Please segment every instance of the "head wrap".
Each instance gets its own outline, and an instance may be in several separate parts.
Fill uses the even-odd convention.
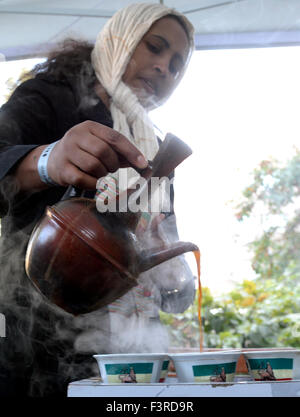
[[[158,150],[158,144],[152,123],[145,108],[141,105],[137,97],[129,87],[122,81],[122,77],[133,54],[138,44],[155,21],[167,15],[173,15],[178,16],[189,35],[190,51],[194,48],[193,34],[193,27],[186,17],[173,9],[160,4],[140,3],[131,5],[117,12],[105,25],[98,35],[91,57],[94,70],[98,80],[110,97],[110,109],[113,121],[113,128],[129,139],[143,154],[149,160],[153,159]],[[127,180],[130,184],[139,176],[132,168],[127,168]]]

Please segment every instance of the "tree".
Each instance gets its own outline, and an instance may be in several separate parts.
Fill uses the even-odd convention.
[[[259,233],[249,244],[249,248],[252,253],[252,267],[256,274],[255,279],[236,284],[233,291],[214,298],[208,288],[203,288],[203,301],[202,308],[204,339],[204,347],[274,347],[287,346],[300,347],[300,152],[296,149],[293,157],[284,164],[274,160],[262,161],[253,173],[253,182],[242,191],[242,199],[235,207],[237,220],[242,223],[259,224]],[[195,303],[184,314],[173,316],[162,314],[162,321],[169,326],[172,345],[184,347],[199,347],[199,326],[197,318],[197,297]]]
[[[261,279],[265,279],[269,277],[277,278],[288,275],[300,273],[300,153],[297,149],[295,155],[283,167],[277,160],[262,161],[257,169],[254,170],[254,180],[252,184],[243,191],[243,200],[238,206],[238,211],[236,215],[239,221],[245,221],[250,218],[260,216],[261,220],[261,228],[262,234],[249,245],[253,252],[253,260],[252,267]]]

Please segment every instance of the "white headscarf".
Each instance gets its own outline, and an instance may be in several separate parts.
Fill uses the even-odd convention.
[[[148,160],[152,160],[157,152],[159,147],[152,123],[145,108],[139,102],[137,97],[129,87],[121,80],[132,55],[140,41],[155,21],[169,14],[176,15],[181,20],[189,35],[190,51],[194,49],[194,30],[192,25],[186,17],[173,9],[160,4],[140,3],[131,5],[117,12],[105,25],[98,35],[91,55],[93,68],[100,83],[110,97],[110,109],[113,121],[113,128],[129,139],[143,154]],[[139,176],[132,168],[127,168],[127,179],[130,184]]]

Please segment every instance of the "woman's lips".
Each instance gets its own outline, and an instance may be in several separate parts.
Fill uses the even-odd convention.
[[[156,95],[156,91],[155,87],[151,81],[147,79],[143,78],[140,78],[140,79],[142,83],[143,87],[146,91],[147,92],[152,95]]]

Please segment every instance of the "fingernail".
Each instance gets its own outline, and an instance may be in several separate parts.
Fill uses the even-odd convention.
[[[139,156],[138,156],[137,160],[139,168],[146,168],[148,165],[148,161],[141,155]]]

